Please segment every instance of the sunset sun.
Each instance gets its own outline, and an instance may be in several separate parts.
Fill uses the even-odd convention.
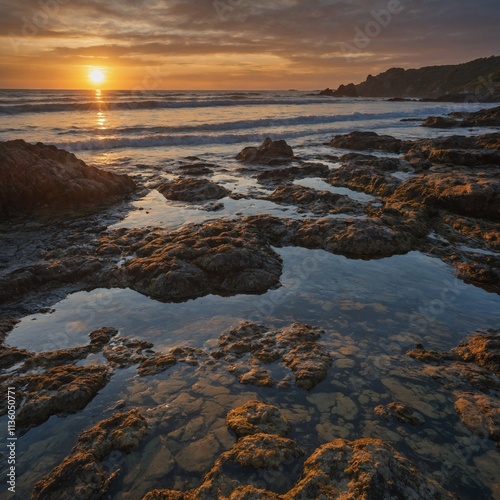
[[[97,85],[102,84],[105,80],[106,78],[104,73],[102,69],[98,68],[95,68],[91,69],[88,75],[89,79],[93,84]]]

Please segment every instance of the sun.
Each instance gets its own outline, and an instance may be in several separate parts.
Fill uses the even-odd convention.
[[[89,71],[88,77],[93,84],[98,85],[102,84],[105,80],[106,78],[105,74],[103,70],[99,68],[94,68]]]

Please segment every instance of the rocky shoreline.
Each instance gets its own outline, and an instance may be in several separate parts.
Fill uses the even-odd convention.
[[[248,322],[220,332],[208,347],[177,346],[158,350],[152,342],[121,335],[117,328],[105,327],[89,332],[89,343],[66,349],[37,352],[9,345],[9,334],[24,315],[45,310],[70,292],[100,288],[128,288],[161,302],[173,303],[206,296],[258,295],[282,286],[283,263],[277,248],[300,247],[362,260],[377,259],[419,251],[452,266],[458,279],[494,294],[500,294],[500,133],[404,140],[371,132],[357,131],[334,137],[329,144],[340,166],[333,169],[322,163],[303,162],[284,141],[267,140],[259,147],[247,147],[237,156],[242,174],[253,178],[270,193],[252,198],[295,208],[303,217],[278,217],[265,214],[210,219],[202,223],[187,223],[173,230],[163,227],[109,229],[130,207],[131,202],[153,186],[166,200],[179,201],[216,213],[224,201],[241,197],[209,178],[214,167],[199,163],[179,166],[175,180],[153,179],[149,184],[136,177],[112,174],[88,166],[69,153],[50,146],[14,141],[0,144],[1,168],[2,245],[0,251],[0,360],[2,388],[16,386],[21,403],[17,417],[19,439],[51,418],[79,414],[123,369],[133,369],[137,380],[167,377],[179,370],[188,370],[198,385],[206,373],[226,382],[217,383],[216,397],[227,395],[235,385],[242,391],[273,391],[312,399],[342,369],[347,377],[359,360],[355,354],[360,348],[344,336],[334,350],[327,339],[332,334],[312,325],[292,323],[279,328]],[[197,466],[189,463],[200,441],[179,439],[180,447],[165,458],[164,469],[149,482],[145,499],[159,499],[344,498],[461,498],[453,488],[453,480],[417,461],[418,449],[408,448],[409,457],[382,439],[370,437],[344,438],[341,422],[320,433],[322,444],[311,449],[294,431],[305,415],[290,422],[290,411],[266,403],[265,392],[248,392],[213,410],[218,416],[217,433],[202,436],[199,450],[210,449]],[[429,420],[452,414],[462,434],[477,437],[491,453],[497,453],[500,436],[500,330],[490,329],[474,332],[450,352],[427,350],[421,343],[396,358],[401,367],[396,377],[430,379],[440,398],[436,408],[423,410],[404,397],[381,401],[340,393],[339,409],[349,426],[359,411],[368,412],[381,437],[418,428],[430,440]],[[100,421],[79,435],[71,454],[44,477],[38,477],[32,498],[52,498],[56,495],[99,498],[123,480],[125,454],[138,463],[149,442],[163,443],[162,428],[181,417],[175,412],[166,417],[160,403],[148,414],[133,407]],[[499,108],[471,114],[427,119],[423,126],[450,128],[498,126]],[[344,188],[370,196],[365,202],[333,192],[326,188]],[[170,482],[168,476],[182,477],[180,471],[197,473],[194,483]],[[321,180],[326,189],[314,189],[293,182],[305,178]],[[180,426],[166,433],[175,441],[184,428]],[[478,482],[484,493],[500,494]],[[181,390],[170,395],[175,401],[184,396]],[[203,396],[210,402],[210,389]]]

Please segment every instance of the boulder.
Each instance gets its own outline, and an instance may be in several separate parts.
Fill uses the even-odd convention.
[[[236,157],[236,159],[245,162],[267,162],[276,159],[292,159],[294,155],[292,148],[283,140],[274,141],[267,137],[259,147],[245,147]]]
[[[226,197],[230,194],[228,190],[217,184],[206,179],[197,179],[185,178],[180,179],[160,185],[157,189],[164,197],[170,200],[193,202],[200,202],[208,200],[219,199]]]
[[[284,437],[288,435],[291,429],[291,426],[288,420],[277,407],[254,400],[246,403],[242,406],[233,410],[229,411],[226,417],[226,423],[228,428],[233,431],[238,438],[259,433],[274,434]]]
[[[82,366],[56,366],[41,374],[27,375],[19,379],[20,391],[24,399],[24,403],[20,406],[16,420],[17,425],[21,430],[26,430],[30,427],[38,425],[46,421],[50,416],[77,412],[85,407],[107,383],[111,374],[109,367],[100,365]]]
[[[21,140],[0,142],[0,215],[21,211],[72,207],[108,201],[132,192],[135,188],[135,183],[130,177],[109,172],[87,165],[73,154],[58,148],[40,143],[33,145]]]
[[[330,145],[338,148],[362,151],[375,150],[380,150],[395,153],[399,153],[403,151],[405,147],[405,142],[388,135],[379,135],[374,132],[368,132],[356,131],[345,135],[337,135],[330,141]]]
[[[112,275],[105,279],[110,279],[115,286],[128,287],[161,301],[181,301],[210,294],[230,295],[238,293],[262,293],[279,284],[282,267],[281,259],[263,239],[249,226],[234,221],[215,220],[201,225],[189,225],[179,230],[170,232],[150,229],[112,232],[101,240],[102,245],[117,245],[124,256],[129,256],[122,266],[111,271]]]
[[[121,469],[111,470],[117,466],[111,461],[104,461],[111,452],[123,452],[128,453],[137,447],[146,434],[147,430],[146,420],[135,409],[125,413],[115,414],[110,418],[100,422],[79,435],[77,443],[68,457],[35,485],[32,500],[48,500],[56,498],[75,498],[85,500],[102,498],[108,489],[110,483],[119,473]]]

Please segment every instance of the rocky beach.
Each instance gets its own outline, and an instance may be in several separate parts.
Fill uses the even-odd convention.
[[[500,498],[500,131],[500,107],[417,118],[421,136],[409,138],[368,130],[347,130],[304,150],[292,140],[266,138],[214,163],[212,157],[187,156],[155,168],[133,164],[93,166],[60,147],[11,139],[0,144],[0,359],[2,392],[15,387],[19,498],[206,499],[263,499]],[[6,428],[8,406],[2,399],[0,424]]]

